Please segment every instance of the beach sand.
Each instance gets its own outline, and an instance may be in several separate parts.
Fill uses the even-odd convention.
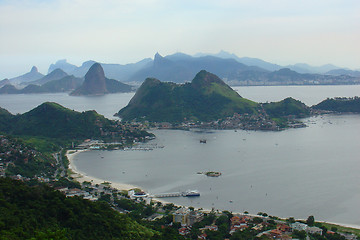
[[[115,182],[97,178],[92,176],[89,176],[82,172],[77,169],[73,161],[75,156],[80,153],[83,152],[88,151],[92,151],[90,150],[87,149],[83,150],[69,150],[65,153],[69,161],[69,165],[68,168],[71,172],[70,177],[71,177],[75,180],[81,183],[85,181],[90,182],[94,185],[96,184],[100,184],[105,182],[110,183],[111,187],[116,189],[119,191],[124,191],[122,190],[128,191],[132,189],[140,189],[144,191],[141,187],[133,185]],[[161,202],[163,205],[171,203],[158,198],[152,198],[152,201],[157,202]]]
[[[66,154],[67,157],[69,161],[69,169],[72,172],[70,176],[74,179],[80,183],[84,182],[85,181],[90,182],[93,184],[100,184],[105,182],[109,182],[113,188],[114,188],[120,191],[123,190],[129,191],[130,189],[139,188],[138,186],[128,184],[118,183],[108,181],[91,176],[89,176],[82,172],[78,171],[73,161],[75,156],[80,153],[86,151],[91,151],[89,150],[74,150],[68,150]]]

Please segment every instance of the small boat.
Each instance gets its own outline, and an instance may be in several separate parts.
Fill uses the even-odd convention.
[[[196,190],[189,190],[185,192],[183,196],[188,197],[200,196],[200,192]]]
[[[200,139],[200,143],[207,143],[207,140],[205,139]]]

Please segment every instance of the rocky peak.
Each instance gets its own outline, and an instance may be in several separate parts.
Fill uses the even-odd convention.
[[[30,72],[33,73],[38,73],[38,70],[36,66],[34,66],[32,67]]]
[[[103,68],[102,67],[99,63],[94,63],[90,68],[86,74],[85,79],[82,86],[77,89],[73,92],[72,91],[71,95],[102,95],[108,93],[108,91],[106,85],[106,80]]]

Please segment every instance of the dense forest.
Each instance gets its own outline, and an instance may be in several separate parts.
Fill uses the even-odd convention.
[[[125,215],[122,215],[113,210],[106,202],[101,201],[93,202],[77,197],[66,198],[63,194],[43,184],[37,184],[34,186],[29,186],[22,182],[9,179],[10,178],[0,178],[0,239],[89,239],[156,239],[161,236],[158,232],[139,224]]]

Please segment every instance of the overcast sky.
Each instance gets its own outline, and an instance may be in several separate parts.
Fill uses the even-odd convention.
[[[360,0],[354,0],[31,0],[0,0],[0,79],[14,77],[29,71],[34,64],[43,74],[47,73],[49,65],[60,59],[66,59],[71,63],[78,65],[90,59],[98,62],[123,64],[138,61],[144,58],[151,57],[157,52],[164,56],[178,52],[182,52],[191,55],[199,52],[214,53],[224,50],[242,57],[254,57],[282,65],[298,63],[306,63],[317,66],[329,63],[353,69],[360,69]]]

